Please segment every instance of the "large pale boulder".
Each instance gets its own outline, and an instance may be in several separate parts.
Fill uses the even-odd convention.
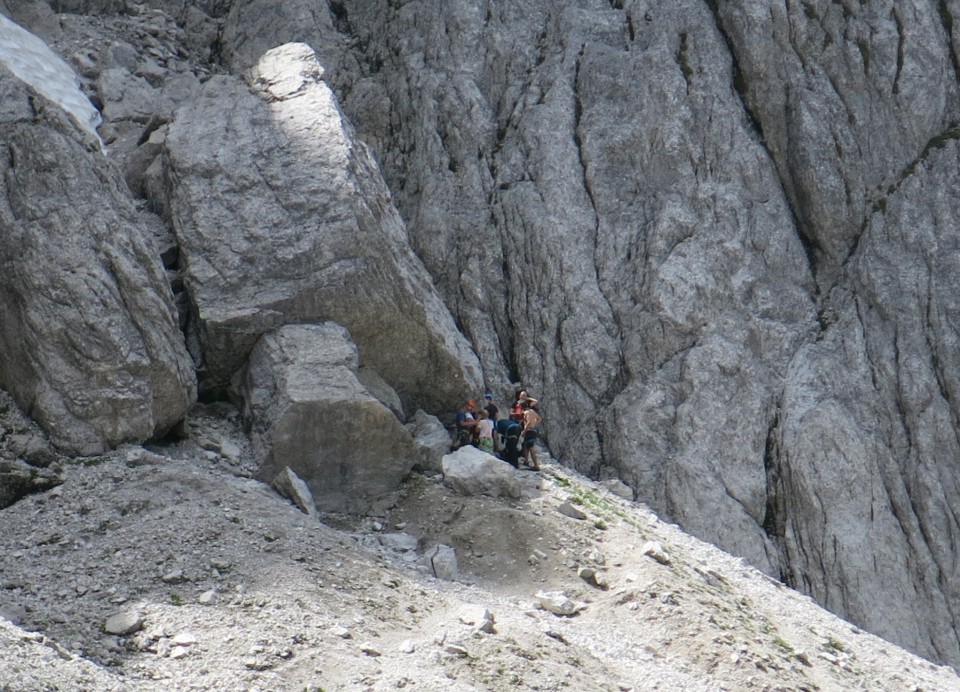
[[[513,467],[488,453],[468,445],[442,457],[442,468],[445,484],[462,495],[486,495],[492,497],[500,497],[517,498],[521,497],[521,489],[517,473]]]
[[[195,356],[202,361],[201,387],[206,391],[222,390],[247,357],[259,336],[288,323],[333,320],[345,326],[359,349],[361,360],[380,374],[408,409],[452,410],[461,399],[480,388],[480,364],[433,287],[430,276],[408,246],[405,229],[372,157],[344,120],[311,49],[299,43],[268,52],[252,75],[252,89],[233,77],[215,77],[205,84],[201,97],[180,109],[164,140],[165,198],[160,201],[172,218],[185,268],[185,283],[194,306],[189,343]]]
[[[393,413],[367,391],[357,378],[359,364],[357,351],[345,329],[332,323],[317,325],[289,325],[260,338],[237,388],[244,400],[244,418],[249,429],[253,453],[262,463],[257,477],[269,483],[288,468],[307,484],[318,510],[361,513],[386,508],[394,499],[395,492],[417,459],[412,437]]]
[[[58,107],[0,68],[0,325],[0,385],[12,393],[21,407],[43,427],[52,442],[64,452],[95,454],[126,441],[140,442],[162,435],[179,422],[195,399],[194,371],[177,324],[172,298],[158,254],[116,168],[87,135]]]

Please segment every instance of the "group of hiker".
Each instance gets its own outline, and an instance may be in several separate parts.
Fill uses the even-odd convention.
[[[539,436],[539,425],[542,419],[536,408],[540,402],[530,396],[525,389],[518,389],[514,401],[506,417],[502,418],[491,393],[485,393],[482,408],[473,400],[466,401],[457,412],[453,450],[468,445],[472,445],[502,459],[516,468],[520,468],[520,460],[534,470],[540,470],[536,454],[536,441]]]

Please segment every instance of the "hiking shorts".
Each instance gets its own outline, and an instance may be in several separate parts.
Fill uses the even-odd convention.
[[[539,436],[539,432],[535,428],[524,432],[523,447],[533,447],[535,443]]]

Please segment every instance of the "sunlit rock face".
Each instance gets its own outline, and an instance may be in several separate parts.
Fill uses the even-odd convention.
[[[481,387],[479,363],[438,296],[425,269],[408,246],[406,231],[372,156],[344,120],[311,49],[303,44],[290,44],[266,53],[252,74],[251,86],[232,76],[217,77],[206,83],[198,98],[179,109],[165,139],[166,182],[160,203],[171,217],[185,265],[185,280],[194,305],[189,332],[190,343],[201,369],[201,388],[213,392],[227,387],[261,335],[289,323],[333,320],[347,328],[359,350],[362,363],[371,366],[395,389],[405,407],[450,410]]]
[[[550,449],[567,463],[594,474],[618,474],[660,512],[795,585],[857,622],[939,660],[960,661],[955,616],[945,604],[958,600],[956,486],[957,381],[956,295],[952,277],[958,103],[953,5],[904,1],[868,4],[705,2],[452,3],[440,11],[425,2],[332,4],[337,29],[352,39],[362,70],[332,77],[360,137],[371,144],[407,225],[412,243],[480,356],[488,382],[524,381],[541,400]],[[329,68],[350,72],[342,59]]]

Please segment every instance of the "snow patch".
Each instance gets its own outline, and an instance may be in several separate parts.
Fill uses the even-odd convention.
[[[74,118],[81,127],[99,139],[96,129],[102,120],[100,114],[80,88],[78,77],[71,67],[41,39],[0,14],[0,62],[16,76],[45,97],[58,104]]]

